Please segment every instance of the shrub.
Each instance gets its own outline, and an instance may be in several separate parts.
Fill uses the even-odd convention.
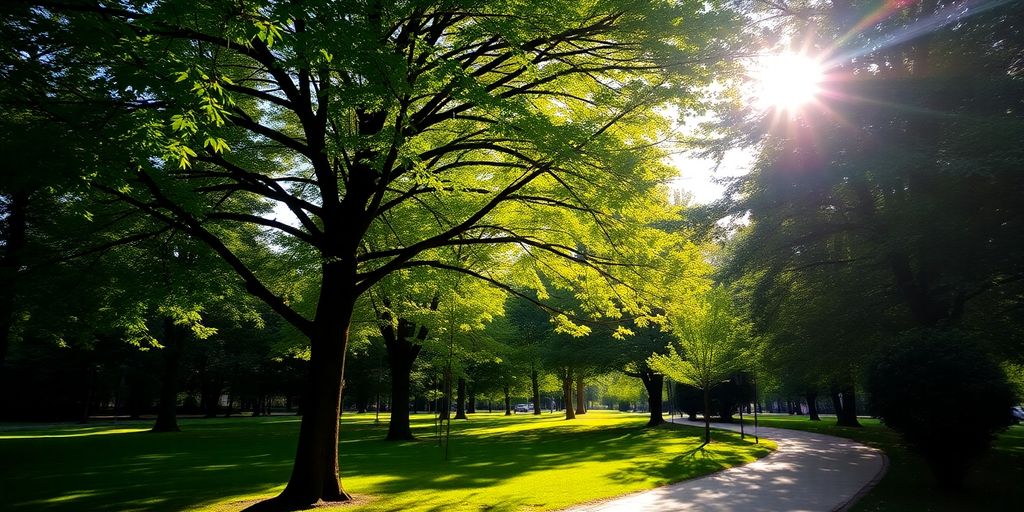
[[[703,410],[703,393],[701,389],[693,386],[681,383],[676,383],[673,389],[675,406],[676,410],[687,414],[690,420],[697,420],[696,415]]]
[[[1010,411],[1014,401],[1014,394],[1001,368],[965,334],[957,331],[931,331],[917,331],[904,336],[878,359],[869,372],[868,390],[871,394],[874,411],[886,425],[898,432],[907,446],[925,459],[939,483],[948,488],[956,488],[961,485],[969,465],[988,449],[995,435],[1010,424]]]

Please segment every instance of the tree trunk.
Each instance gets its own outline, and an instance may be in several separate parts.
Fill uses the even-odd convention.
[[[451,413],[451,376],[446,373],[442,379],[442,396],[440,397],[438,410],[439,414],[439,421],[449,420]]]
[[[856,400],[854,388],[852,385],[842,388],[842,394],[841,407],[837,412],[837,426],[858,427],[861,426],[857,418],[856,411]]]
[[[472,386],[470,386],[468,391],[467,414],[476,414],[476,393]]]
[[[562,377],[563,397],[565,412],[565,419],[570,420],[575,419],[575,414],[572,403],[573,399],[573,373],[571,368],[564,368]]]
[[[465,406],[466,398],[466,382],[463,377],[459,377],[457,381],[456,412],[454,419],[467,419]]]
[[[512,415],[510,391],[509,386],[505,385],[503,389],[504,393],[505,413],[506,417]]]
[[[263,415],[261,404],[262,400],[262,396],[258,392],[253,399],[252,404],[252,412],[253,410],[252,417],[258,417]]]
[[[385,439],[391,441],[406,441],[415,439],[411,431],[409,405],[411,372],[414,360],[419,351],[419,346],[416,346],[415,353],[409,353],[404,356],[393,358],[389,355],[389,363],[391,375],[391,413],[388,432]]]
[[[411,371],[429,331],[425,326],[416,327],[413,323],[401,318],[393,322],[389,312],[381,316],[382,323],[380,329],[384,340],[391,377],[391,413],[386,440],[400,441],[413,440],[410,424],[409,409]],[[430,306],[435,311],[439,300],[436,296]],[[447,406],[440,419],[447,419]],[[385,305],[391,304],[385,299]]]
[[[219,407],[219,399],[222,386],[221,379],[217,376],[208,376],[203,379],[201,396],[202,409],[206,418],[213,418],[217,415]]]
[[[820,419],[816,401],[817,399],[817,392],[808,392],[805,396],[806,401],[808,406],[808,412],[810,421],[820,421]]]
[[[650,415],[647,425],[649,427],[657,426],[664,423],[663,414],[662,389],[664,383],[664,379],[663,375],[649,371],[641,373],[641,379],[647,392]]]
[[[703,390],[704,398],[704,409],[705,433],[705,444],[709,444],[711,442],[710,427],[710,385],[705,385]]]
[[[579,375],[576,380],[576,406],[575,413],[578,415],[587,413],[586,406],[585,385],[583,376]]]
[[[532,399],[534,407],[533,415],[542,415],[541,406],[539,394],[539,375],[535,367],[531,372]]]
[[[283,492],[277,497],[249,508],[253,510],[294,510],[308,508],[321,502],[347,501],[351,499],[341,485],[338,457],[338,433],[346,350],[349,337],[349,327],[356,297],[342,293],[350,290],[341,279],[342,275],[330,264],[325,264],[320,296],[310,338],[311,350],[308,376],[302,401],[302,417],[295,459],[289,481]]]
[[[163,320],[164,327],[163,344],[163,367],[157,416],[156,422],[152,428],[152,432],[175,432],[180,431],[176,421],[177,393],[177,376],[185,335],[183,328],[174,324],[174,320],[168,317]]]

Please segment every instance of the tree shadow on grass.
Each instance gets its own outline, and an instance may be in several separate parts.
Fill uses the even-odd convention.
[[[270,487],[282,483],[280,475],[289,470],[296,439],[297,424],[242,419],[182,421],[183,433],[154,433],[139,431],[112,434],[51,438],[34,431],[21,437],[0,439],[0,490],[6,510],[180,510],[229,495],[264,492]],[[105,427],[89,427],[91,433],[101,433]],[[122,425],[108,425],[108,429],[126,429]]]
[[[344,455],[343,460],[352,471],[361,475],[387,477],[376,488],[382,495],[392,495],[414,488],[424,491],[468,490],[498,485],[509,479],[537,472],[557,471],[592,462],[604,463],[624,461],[647,455],[659,448],[659,442],[682,436],[692,438],[695,445],[701,430],[675,425],[664,429],[645,429],[641,418],[635,424],[591,427],[570,424],[573,428],[556,428],[515,431],[493,435],[478,431],[475,436],[453,435],[449,463],[443,463],[436,454],[410,448],[393,456],[387,465],[363,465],[363,458],[375,457],[375,452]],[[749,443],[729,439],[707,449],[697,446],[680,453],[669,453],[663,458],[632,463],[628,470],[600,476],[611,484],[669,483],[748,461],[740,450],[749,449]],[[544,500],[514,497],[496,506],[495,510],[514,509],[520,506],[542,505]]]
[[[13,510],[181,510],[221,502],[232,497],[270,494],[288,479],[297,439],[298,419],[292,416],[260,419],[182,420],[183,432],[160,434],[141,432],[59,438],[31,437],[0,439],[0,489],[6,506]],[[343,479],[350,492],[375,495],[372,501],[392,508],[429,507],[434,511],[473,502],[488,510],[499,512],[546,504],[545,498],[526,491],[496,498],[482,494],[480,489],[502,484],[510,479],[538,472],[565,472],[589,462],[619,462],[650,454],[664,441],[684,437],[698,439],[699,429],[644,429],[642,417],[606,424],[599,422],[561,422],[550,416],[535,418],[474,417],[470,422],[453,422],[447,463],[443,459],[443,451],[430,436],[434,429],[430,417],[413,418],[419,440],[399,443],[383,441],[387,422],[375,425],[372,417],[345,417],[343,421],[340,445]],[[736,463],[725,454],[667,453],[663,460],[644,461],[610,477],[607,483],[668,482]]]
[[[710,446],[702,444],[698,447],[677,455],[671,456],[659,461],[643,461],[635,463],[631,471],[616,474],[613,478],[617,481],[624,482],[637,482],[655,480],[660,484],[669,484],[707,474],[731,467],[743,464],[751,460],[747,454],[722,449],[714,443]],[[731,441],[728,445],[735,445]]]

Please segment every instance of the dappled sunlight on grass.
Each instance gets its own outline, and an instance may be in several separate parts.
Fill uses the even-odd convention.
[[[37,426],[25,426],[4,428],[0,429],[0,440],[11,439],[31,439],[54,438],[82,437],[87,436],[119,434],[129,434],[150,431],[151,425],[142,425],[135,423],[128,427],[123,424],[114,424],[90,426],[73,426],[59,425],[44,429]]]
[[[100,435],[123,434],[146,432],[150,428],[120,428],[118,429],[100,430],[76,433],[58,434],[8,435],[0,435],[0,440],[9,439],[30,439],[53,438],[83,437]]]
[[[557,414],[505,416],[478,412],[468,421],[453,421],[447,462],[436,438],[433,417],[425,414],[413,415],[413,429],[419,440],[399,443],[383,441],[387,426],[386,414],[377,425],[371,415],[346,415],[342,418],[340,459],[345,487],[360,500],[345,510],[546,510],[637,491],[749,462],[768,453],[768,444],[757,445],[723,433],[710,445],[701,447],[699,429],[675,425],[646,429],[644,415],[593,411],[572,422]],[[93,435],[59,438],[46,436],[70,434],[63,427],[18,431],[0,440],[0,459],[18,461],[18,465],[0,467],[5,505],[15,510],[178,510],[182,509],[237,510],[241,502],[279,493],[290,472],[298,426],[296,417],[182,420],[183,433],[137,433],[149,424],[90,427],[89,433],[136,429],[129,435]]]

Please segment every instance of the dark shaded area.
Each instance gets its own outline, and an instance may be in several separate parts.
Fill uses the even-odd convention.
[[[939,484],[945,489],[958,489],[963,483],[970,465],[986,452],[995,436],[1012,422],[1010,411],[1015,402],[1014,394],[1001,368],[982,351],[978,349],[964,333],[922,331],[906,337],[879,359],[869,373],[868,389],[872,394],[875,411],[886,425],[900,433],[908,448],[923,457]],[[970,412],[952,419],[939,407],[941,403],[970,404]]]
[[[266,492],[288,474],[294,453],[298,418],[280,417],[255,419],[181,420],[183,432],[171,434],[145,432],[58,438],[0,439],[0,459],[21,461],[17,466],[4,464],[0,469],[0,482],[4,483],[4,505],[12,510],[178,510],[243,494]],[[399,443],[382,440],[383,425],[375,426],[370,417],[346,417],[341,433],[341,464],[344,474],[366,476],[385,475],[391,478],[379,488],[382,494],[398,493],[412,489],[475,489],[527,472],[545,471],[584,461],[616,461],[636,456],[638,448],[653,449],[664,436],[695,436],[698,430],[672,424],[645,430],[642,416],[629,426],[597,426],[588,429],[559,428],[561,421],[548,428],[492,434],[462,435],[464,429],[508,424],[508,420],[478,417],[472,423],[453,423],[449,462],[439,469],[443,455],[429,437],[433,426],[427,419],[414,418],[414,433],[425,440]],[[674,457],[641,466],[620,477],[639,480],[655,478],[669,483],[680,475],[708,472],[741,462],[737,458],[698,452],[689,457]],[[52,435],[80,435],[127,427],[147,429],[151,424],[140,422],[112,426],[64,426],[36,432],[10,426],[0,436],[41,434]],[[715,442],[739,445],[738,437],[723,435]],[[544,421],[529,415],[525,421]]]
[[[929,471],[926,461],[908,450],[901,440],[899,434],[874,419],[862,419],[862,427],[856,428],[835,426],[832,417],[824,416],[820,422],[811,422],[807,418],[770,415],[760,417],[760,424],[765,427],[790,428],[851,439],[884,450],[889,460],[889,468],[884,478],[854,507],[853,512],[897,512],[927,510],[933,512],[961,512],[971,510],[1015,510],[1024,499],[1024,487],[1019,485],[1024,478],[1024,426],[1015,426],[997,437],[992,449],[967,471],[964,485],[958,490],[952,491],[929,478],[923,478]],[[748,429],[752,422],[747,419]]]

